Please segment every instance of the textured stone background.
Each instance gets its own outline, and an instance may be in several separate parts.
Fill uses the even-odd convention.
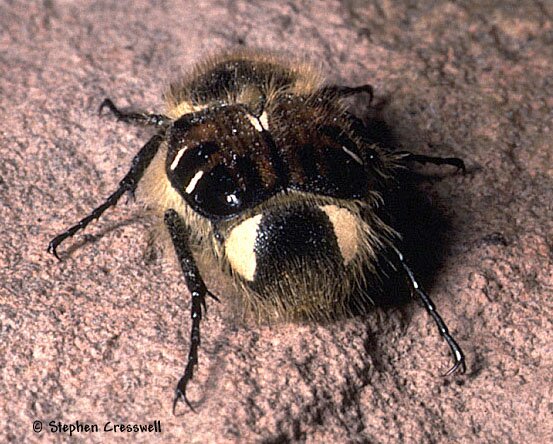
[[[32,432],[33,420],[94,423],[162,421],[163,435],[116,435],[121,440],[199,442],[547,442],[553,435],[553,217],[553,148],[552,141],[553,3],[546,1],[369,1],[286,2],[267,1],[157,2],[105,1],[100,2],[45,1],[0,3],[0,348],[0,442],[51,441],[64,436]],[[413,303],[326,325],[243,326],[232,319],[232,289],[216,275],[206,278],[212,290],[226,301],[210,305],[204,331],[199,373],[190,391],[199,412],[171,415],[172,394],[188,348],[188,294],[174,265],[146,255],[147,233],[137,205],[122,205],[61,249],[65,260],[60,265],[44,251],[49,239],[101,202],[115,187],[149,132],[95,114],[100,101],[108,95],[121,105],[159,111],[162,86],[207,53],[237,45],[284,50],[317,61],[330,80],[350,84],[373,83],[379,99],[387,101],[385,115],[401,145],[416,152],[464,157],[470,171],[464,176],[430,166],[417,168],[427,176],[418,185],[447,224],[436,224],[444,244],[430,247],[444,252],[429,281],[431,293],[468,356],[468,374],[446,380],[440,376],[450,363],[448,351],[423,309]],[[116,438],[102,433],[79,437],[98,442]]]

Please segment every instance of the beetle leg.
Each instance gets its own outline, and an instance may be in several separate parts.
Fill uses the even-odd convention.
[[[136,123],[155,126],[167,126],[171,121],[170,117],[160,114],[152,114],[141,112],[135,112],[123,111],[116,107],[112,100],[106,97],[101,104],[98,111],[99,115],[106,106],[116,117],[117,119],[127,123]]]
[[[397,154],[403,155],[402,160],[418,162],[423,164],[428,163],[432,163],[436,165],[450,165],[454,166],[460,170],[464,173],[466,172],[466,168],[463,160],[459,158],[455,157],[445,157],[447,158],[439,157],[422,155],[404,151],[394,153]]]
[[[120,182],[117,190],[108,197],[103,204],[96,208],[88,215],[73,226],[51,240],[48,246],[47,251],[52,254],[59,260],[61,260],[58,255],[56,249],[64,240],[72,236],[77,232],[87,227],[94,219],[98,219],[107,209],[115,205],[123,194],[127,192],[134,193],[138,184],[147,168],[156,154],[163,139],[161,135],[157,134],[152,137],[135,156],[132,161],[131,168]]]
[[[360,86],[356,87],[352,87],[337,85],[331,85],[323,87],[323,95],[329,94],[334,96],[338,96],[344,98],[354,95],[358,94],[365,93],[369,95],[369,106],[373,100],[374,94],[374,88],[369,84]]]
[[[434,304],[430,298],[422,289],[416,280],[412,271],[406,263],[402,254],[396,250],[397,254],[402,266],[406,273],[413,289],[429,314],[435,322],[438,328],[439,333],[444,338],[451,350],[454,356],[455,363],[444,376],[448,376],[459,370],[463,373],[465,373],[466,369],[465,357],[461,348],[450,333],[445,323],[437,311]]]
[[[194,411],[194,410],[186,395],[186,389],[189,382],[193,377],[195,368],[198,363],[198,349],[200,345],[200,322],[202,318],[202,309],[206,310],[205,296],[210,293],[207,289],[198,269],[189,246],[189,230],[182,219],[175,210],[170,209],[165,212],[164,220],[171,237],[186,283],[188,289],[192,297],[191,312],[192,328],[191,326],[190,345],[187,362],[183,374],[178,382],[175,392],[175,397],[173,403],[173,415],[179,399],[183,401]]]

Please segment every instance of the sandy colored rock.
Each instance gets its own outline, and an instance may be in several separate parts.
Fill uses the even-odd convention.
[[[365,442],[546,443],[553,437],[553,151],[552,136],[553,8],[549,2],[497,2],[397,1],[259,2],[215,0],[210,2],[71,2],[51,0],[39,3],[3,2],[0,6],[0,340],[0,442],[46,442],[66,440],[67,434],[51,432],[48,422],[92,424],[161,422],[162,433],[80,432],[75,435],[89,442],[123,441],[212,442]],[[98,106],[108,96],[120,105],[161,112],[161,94],[166,83],[207,53],[243,45],[284,51],[316,61],[331,81],[352,85],[372,83],[399,146],[418,153],[463,157],[469,169],[465,176],[433,166],[417,167],[417,186],[436,217],[421,222],[421,252],[438,258],[422,279],[467,355],[468,373],[454,378],[441,378],[451,361],[447,349],[424,310],[415,303],[383,309],[330,324],[258,326],[236,322],[232,307],[234,289],[216,274],[204,276],[213,292],[223,298],[223,304],[210,303],[203,330],[199,370],[189,392],[198,414],[180,408],[177,417],[171,413],[173,391],[187,354],[189,329],[188,293],[176,266],[148,254],[148,221],[141,217],[140,204],[121,205],[60,249],[64,262],[58,263],[45,250],[50,239],[102,201],[115,187],[150,132],[96,114]],[[45,429],[33,433],[33,421],[41,420]]]

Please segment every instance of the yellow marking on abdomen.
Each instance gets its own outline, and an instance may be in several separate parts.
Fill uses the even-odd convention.
[[[257,232],[262,216],[263,215],[259,214],[251,218],[247,219],[231,230],[230,234],[225,243],[225,250],[226,256],[233,270],[248,281],[253,281],[255,274],[257,263],[254,249],[257,236]]]

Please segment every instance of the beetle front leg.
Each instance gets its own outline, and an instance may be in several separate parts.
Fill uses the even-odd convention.
[[[106,106],[114,115],[118,119],[127,123],[135,123],[160,127],[166,127],[171,123],[171,119],[167,116],[160,114],[155,114],[144,112],[139,112],[125,111],[121,110],[115,105],[111,99],[105,98],[98,109],[99,115]]]
[[[371,84],[366,84],[356,87],[352,87],[337,85],[329,85],[322,88],[323,94],[327,94],[341,98],[346,98],[355,95],[364,93],[369,95],[369,100],[368,102],[369,106],[372,102],[374,97],[374,89]]]
[[[402,160],[407,161],[412,161],[423,164],[427,163],[431,163],[437,165],[450,165],[455,167],[460,170],[464,173],[466,172],[466,168],[463,160],[459,158],[455,157],[440,157],[423,155],[419,154],[415,154],[407,151],[400,151],[395,153],[402,155]]]
[[[130,170],[120,182],[118,187],[100,206],[96,208],[88,215],[82,219],[76,224],[51,240],[48,246],[47,251],[52,254],[59,260],[61,260],[57,253],[58,246],[66,239],[73,236],[79,231],[84,229],[94,220],[100,218],[105,211],[116,204],[123,194],[128,192],[133,194],[137,187],[146,170],[155,156],[163,140],[162,134],[156,134],[149,140],[133,158]]]

